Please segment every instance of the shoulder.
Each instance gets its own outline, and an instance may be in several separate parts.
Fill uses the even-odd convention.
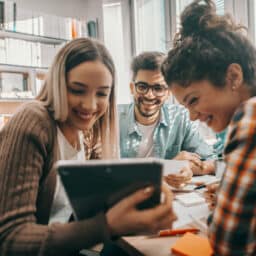
[[[119,112],[125,112],[132,107],[133,104],[131,103],[129,104],[118,104],[117,107]]]
[[[182,120],[189,120],[189,114],[186,108],[179,104],[171,104],[165,103],[162,108],[164,114],[172,120],[177,120],[175,121]]]
[[[246,101],[241,104],[236,110],[234,114],[230,123],[230,126],[235,126],[239,124],[237,123],[245,123],[245,122],[249,124],[252,123],[252,124],[255,123],[256,115],[256,97],[253,97]]]
[[[130,114],[132,109],[133,111],[134,105],[135,104],[131,103],[129,104],[118,104],[117,108],[118,110],[119,117],[123,117],[129,115],[129,112]]]
[[[35,100],[24,104],[17,109],[12,118],[14,120],[18,120],[22,119],[24,123],[24,125],[31,123],[40,122],[38,123],[45,124],[42,126],[47,126],[54,121],[51,115],[47,109],[43,104],[42,102],[38,101]]]
[[[44,140],[49,140],[47,139],[53,140],[56,132],[56,122],[51,115],[45,106],[39,101],[31,101],[31,102],[24,104],[18,108],[12,117],[7,123],[4,127],[5,133],[12,134],[20,134],[34,136],[42,138]]]
[[[226,154],[233,150],[237,147],[241,147],[244,145],[248,145],[252,143],[254,144],[253,149],[255,144],[256,116],[256,97],[254,97],[242,103],[236,110],[229,125],[228,136],[227,134],[228,140],[228,144],[225,150]]]
[[[166,103],[163,105],[163,109],[166,111],[175,113],[175,112],[180,113],[186,113],[187,115],[188,110],[187,112],[186,108],[179,104],[172,104]]]

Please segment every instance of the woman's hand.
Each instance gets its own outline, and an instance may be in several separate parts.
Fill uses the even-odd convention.
[[[212,184],[207,186],[207,190],[204,192],[204,196],[210,210],[214,210],[215,206],[216,206],[217,198],[217,192],[219,185],[220,184]]]
[[[186,167],[183,167],[178,174],[170,174],[164,177],[165,182],[169,185],[173,187],[178,188],[185,186],[191,179],[193,175],[193,173],[191,169]]]
[[[176,220],[176,216],[172,209],[172,203],[173,197],[171,191],[164,185],[162,189],[164,196],[164,200],[160,204],[153,208],[142,210],[138,210],[136,206],[147,199],[152,195],[153,191],[153,187],[148,187],[144,189],[139,190],[131,195],[125,198],[116,204],[107,212],[106,216],[108,225],[112,236],[118,236],[127,234],[150,233],[154,233],[162,229],[171,228],[174,220]]]

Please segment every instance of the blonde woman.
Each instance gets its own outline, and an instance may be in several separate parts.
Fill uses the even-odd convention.
[[[108,52],[103,45],[96,41],[84,38],[72,41],[64,46],[56,56],[42,90],[36,100],[21,107],[7,124],[0,132],[0,256],[68,255],[76,253],[81,249],[126,233],[149,232],[170,227],[174,218],[171,208],[171,196],[166,192],[165,201],[157,207],[143,211],[138,211],[136,205],[152,195],[152,188],[140,190],[120,201],[104,214],[100,214],[90,219],[68,223],[71,210],[53,166],[58,159],[85,159],[82,131],[90,129],[98,121],[101,134],[102,144],[102,158],[114,158],[118,156],[118,144],[116,127],[115,94],[115,72],[112,60]]]

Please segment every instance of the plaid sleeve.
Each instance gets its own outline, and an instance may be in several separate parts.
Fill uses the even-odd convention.
[[[220,186],[216,207],[214,211],[212,221],[209,228],[209,237],[216,256],[221,255],[223,256],[230,255],[234,256],[239,255],[256,255],[256,99],[252,98],[243,105],[235,114],[230,125],[230,131],[227,146],[225,149],[226,171]]]

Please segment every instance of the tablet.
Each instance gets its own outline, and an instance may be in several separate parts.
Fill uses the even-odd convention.
[[[151,185],[153,185],[155,189],[153,195],[148,199],[137,206],[140,209],[150,208],[160,203],[160,199],[162,175],[162,164],[155,159],[148,158],[146,159],[134,159],[129,159],[111,160],[105,161],[105,160],[73,161],[72,160],[58,161],[56,166],[70,203],[73,209],[74,215],[77,220],[91,217],[103,211],[103,213],[120,200],[138,189]]]

